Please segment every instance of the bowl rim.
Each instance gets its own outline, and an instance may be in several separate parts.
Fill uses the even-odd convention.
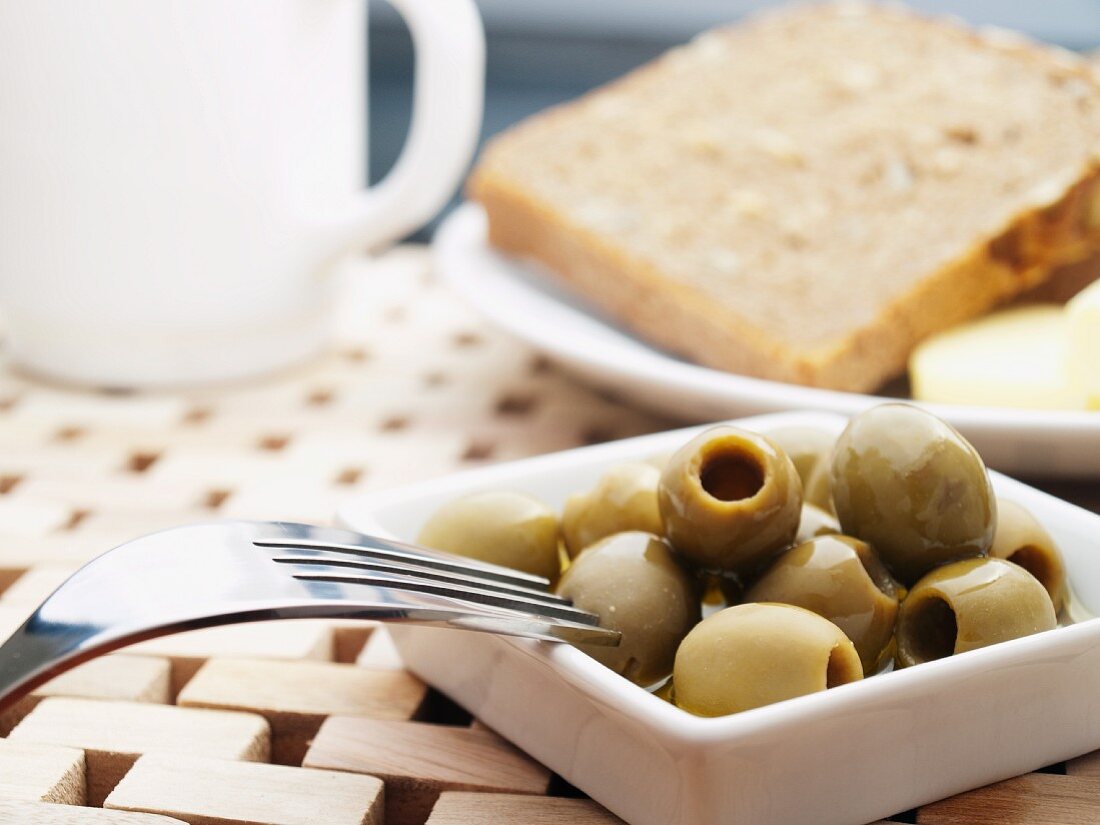
[[[732,741],[764,732],[805,725],[838,713],[856,712],[869,702],[896,696],[924,694],[949,683],[961,683],[977,673],[1071,650],[1090,638],[1100,642],[1100,616],[954,656],[882,674],[812,694],[721,717],[698,717],[670,704],[606,668],[573,646],[511,637],[497,637],[517,652],[555,671],[573,687],[628,716],[639,719],[670,747]],[[668,445],[723,422],[748,428],[810,425],[840,428],[847,419],[834,413],[797,411],[762,415],[676,429],[475,468],[349,498],[336,511],[339,526],[399,539],[384,525],[385,512],[437,494],[477,489],[505,480],[515,482],[574,464],[593,465],[667,451]],[[990,474],[996,494],[1024,491],[1026,498],[1038,499],[1071,519],[1100,522],[1098,515],[992,470]]]

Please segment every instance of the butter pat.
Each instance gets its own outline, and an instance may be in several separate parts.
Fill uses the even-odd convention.
[[[911,389],[915,399],[934,403],[1050,409],[1080,409],[1084,402],[1080,390],[1070,378],[1067,315],[1061,306],[1041,304],[1002,310],[946,331],[927,340],[914,351],[909,362]],[[1100,325],[1094,324],[1094,346],[1100,346]],[[1100,319],[1100,299],[1094,303],[1094,322]]]
[[[1083,397],[1085,405],[1090,409],[1100,410],[1100,281],[1097,281],[1073,298],[1066,306],[1069,345],[1068,358],[1070,376]]]

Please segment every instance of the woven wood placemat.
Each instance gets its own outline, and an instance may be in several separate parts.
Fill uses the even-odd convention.
[[[92,393],[52,386],[0,367],[0,636],[7,635],[76,565],[135,535],[187,522],[240,517],[328,522],[343,497],[483,464],[666,429],[678,425],[577,383],[526,347],[490,329],[431,276],[424,249],[405,246],[370,264],[352,263],[340,275],[345,289],[334,347],[321,358],[271,378],[217,389],[155,394]],[[614,823],[615,819],[403,671],[384,631],[361,623],[295,622],[232,628],[161,640],[94,662],[57,680],[0,723],[0,822],[166,822],[164,818],[100,809],[101,804],[203,823],[387,822],[391,825],[482,823]],[[1100,821],[1100,760],[1086,758],[898,816],[897,821],[932,823],[1091,823]],[[300,767],[310,745],[337,762],[347,741],[386,741],[385,755],[360,748],[348,773]],[[1096,505],[1096,488],[1089,485],[1058,485],[1055,493]],[[469,766],[461,776],[438,768],[447,763]]]

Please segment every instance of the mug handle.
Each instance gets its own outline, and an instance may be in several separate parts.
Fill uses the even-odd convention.
[[[391,243],[427,222],[450,198],[476,148],[482,120],[485,52],[484,32],[474,0],[386,0],[403,16],[411,34],[415,52],[415,74],[412,117],[408,137],[394,167],[379,183],[358,193],[339,233],[350,247],[376,249]]]

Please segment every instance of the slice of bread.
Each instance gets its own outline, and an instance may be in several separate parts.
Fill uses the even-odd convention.
[[[1094,282],[1100,279],[1100,251],[1085,259],[1059,267],[1052,273],[1049,279],[1036,287],[1020,295],[1017,300],[1023,302],[1065,303]]]
[[[1084,60],[1069,53],[1032,44],[1002,31],[976,32],[952,21],[926,18],[893,6],[845,3],[792,8],[708,33],[589,96],[531,118],[490,143],[468,188],[487,210],[491,243],[505,252],[536,259],[582,295],[651,342],[702,363],[729,371],[810,385],[865,392],[904,370],[909,351],[927,335],[982,312],[1044,281],[1055,266],[1079,259],[1100,247],[1100,84]]]

